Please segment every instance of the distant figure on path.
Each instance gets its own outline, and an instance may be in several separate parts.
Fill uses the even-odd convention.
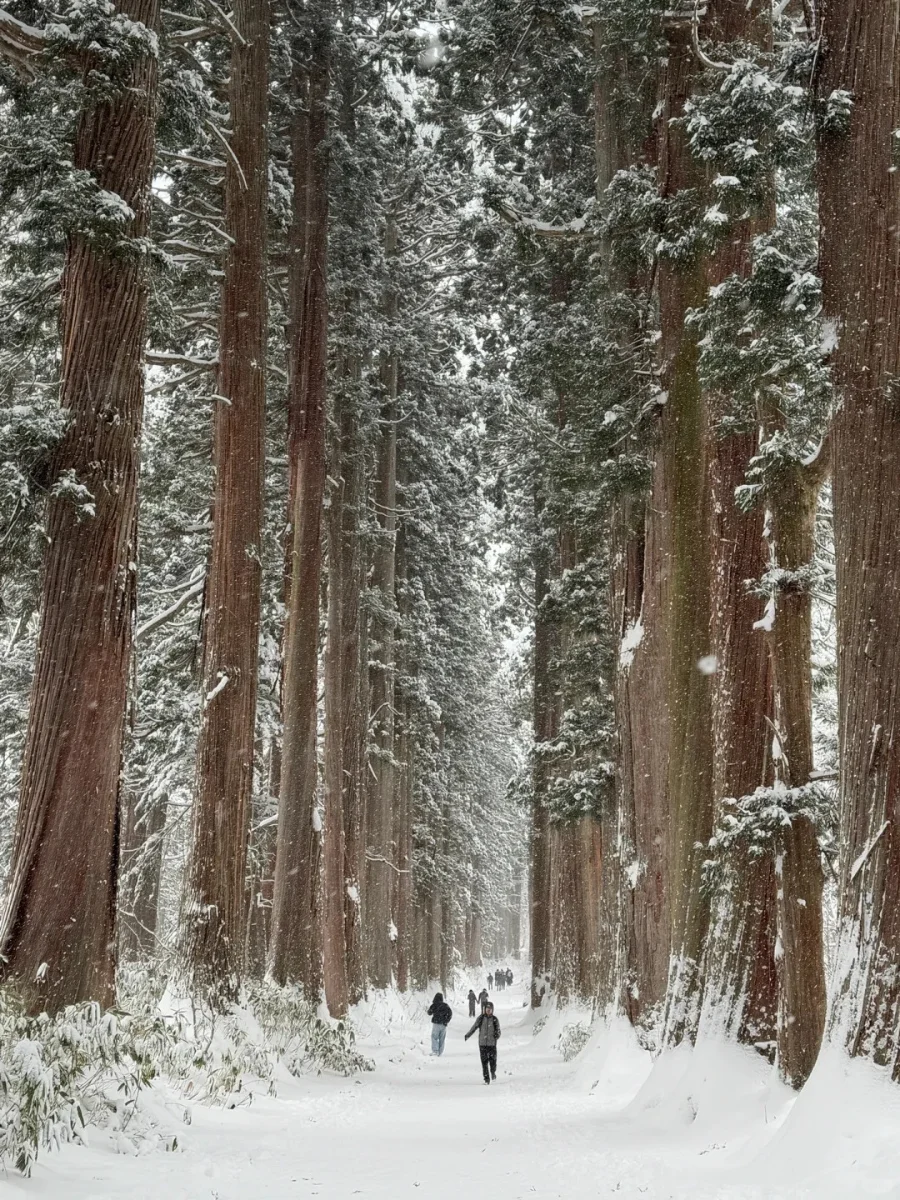
[[[494,986],[494,978],[493,974],[488,974],[487,979],[487,988],[490,989]]]
[[[492,1080],[496,1080],[497,1060],[497,1043],[500,1037],[500,1026],[498,1018],[494,1015],[493,1004],[488,1001],[482,1014],[478,1017],[470,1030],[465,1036],[465,1041],[478,1030],[478,1042],[484,1082],[489,1085]]]
[[[482,989],[481,993],[478,995],[478,1000],[483,1014],[486,1005],[489,1001],[489,996],[486,989]]]
[[[511,969],[507,968],[506,973],[506,984],[511,987],[513,983],[513,974]]]
[[[468,1015],[473,1018],[476,1014],[477,998],[474,990],[470,989],[468,995]]]
[[[432,1054],[436,1056],[442,1055],[445,1043],[447,1027],[452,1017],[452,1011],[450,1007],[444,1000],[442,992],[437,992],[432,1003],[426,1014],[432,1017]]]

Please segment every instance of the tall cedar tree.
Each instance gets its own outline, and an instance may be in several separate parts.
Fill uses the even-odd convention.
[[[232,127],[225,176],[225,225],[229,238],[222,289],[213,457],[215,472],[212,545],[205,598],[202,675],[203,707],[197,751],[196,792],[185,910],[185,964],[195,989],[217,1003],[237,996],[243,965],[247,842],[253,779],[260,622],[267,321],[266,250],[268,75],[270,8],[268,0],[236,0],[229,89]]]
[[[87,998],[111,1005],[114,999],[114,933],[118,858],[121,749],[131,648],[135,581],[138,456],[143,404],[143,358],[147,311],[147,258],[140,240],[147,236],[156,111],[158,6],[157,0],[128,0],[116,6],[116,14],[146,26],[149,41],[107,97],[95,100],[88,89],[75,136],[73,163],[131,209],[126,242],[109,248],[82,231],[69,236],[62,282],[60,403],[70,422],[54,457],[42,590],[41,629],[28,725],[7,907],[0,937],[4,977],[15,982],[30,1008],[53,1010]],[[102,56],[90,54],[85,69],[88,88],[91,72],[104,71]],[[73,487],[88,489],[91,508],[73,503]]]
[[[292,145],[294,186],[289,284],[289,448],[291,477],[291,570],[284,644],[282,775],[276,858],[271,968],[277,981],[301,983],[310,996],[318,996],[323,982],[319,886],[321,843],[316,803],[317,781],[316,748],[319,604],[322,557],[322,510],[326,473],[326,409],[328,316],[327,267],[328,200],[327,109],[330,72],[327,29],[321,29],[314,47],[305,90],[300,69],[295,69],[295,125]]]

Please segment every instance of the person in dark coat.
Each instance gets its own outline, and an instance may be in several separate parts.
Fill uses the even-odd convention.
[[[488,1001],[482,1014],[478,1016],[472,1027],[465,1036],[465,1041],[477,1031],[480,1059],[482,1068],[484,1083],[489,1085],[492,1080],[496,1080],[497,1060],[497,1043],[500,1037],[500,1026],[498,1018],[494,1014],[493,1005]]]
[[[474,990],[470,989],[468,995],[468,1008],[469,1010],[468,1015],[473,1018],[476,1014],[477,998]]]
[[[442,1055],[445,1043],[447,1027],[452,1017],[452,1011],[450,1007],[445,1001],[442,993],[438,992],[426,1013],[432,1017],[432,1054],[436,1056]]]
[[[492,973],[487,976],[487,988],[490,989],[494,986],[494,978]]]
[[[506,973],[506,984],[511,987],[513,983],[513,974],[511,969],[507,968]]]
[[[487,1003],[489,1002],[489,997],[487,989],[483,989],[477,998],[483,1013]]]

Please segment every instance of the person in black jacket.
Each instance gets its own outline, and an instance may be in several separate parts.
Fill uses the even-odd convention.
[[[474,990],[470,989],[467,997],[468,1001],[469,1016],[473,1018],[476,1014],[477,998]]]
[[[475,1021],[472,1027],[465,1036],[465,1041],[477,1031],[480,1057],[482,1067],[484,1083],[489,1085],[492,1080],[496,1080],[497,1060],[497,1043],[500,1037],[500,1026],[498,1018],[494,1015],[493,1004],[487,1001],[483,1012]]]
[[[442,992],[437,992],[432,1003],[426,1014],[432,1017],[432,1054],[438,1056],[442,1055],[445,1043],[447,1027],[452,1017],[452,1011],[450,1007],[445,1001]]]
[[[482,1012],[484,1012],[485,1006],[488,1002],[489,998],[487,989],[482,989],[481,993],[479,994],[478,999]]]

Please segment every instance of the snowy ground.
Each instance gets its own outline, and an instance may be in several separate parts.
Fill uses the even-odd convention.
[[[900,1200],[900,1092],[871,1069],[828,1056],[796,1104],[755,1056],[721,1046],[675,1053],[652,1066],[624,1027],[598,1033],[574,1061],[564,1064],[556,1044],[560,1033],[578,1014],[554,1015],[536,1037],[520,984],[495,997],[503,1029],[496,1085],[482,1085],[475,1038],[464,1044],[466,986],[450,999],[455,1011],[443,1059],[429,1057],[430,1028],[420,999],[377,998],[358,1014],[361,1046],[376,1060],[376,1072],[349,1080],[321,1077],[280,1080],[277,1097],[258,1095],[251,1105],[231,1111],[194,1106],[192,1123],[179,1132],[179,1151],[139,1156],[117,1153],[112,1137],[94,1132],[89,1148],[70,1147],[41,1159],[31,1180],[0,1175],[1,1200],[119,1200],[285,1200],[297,1197],[456,1200],[477,1195],[506,1200],[616,1197],[620,1200],[796,1200],[848,1200],[871,1196]]]

